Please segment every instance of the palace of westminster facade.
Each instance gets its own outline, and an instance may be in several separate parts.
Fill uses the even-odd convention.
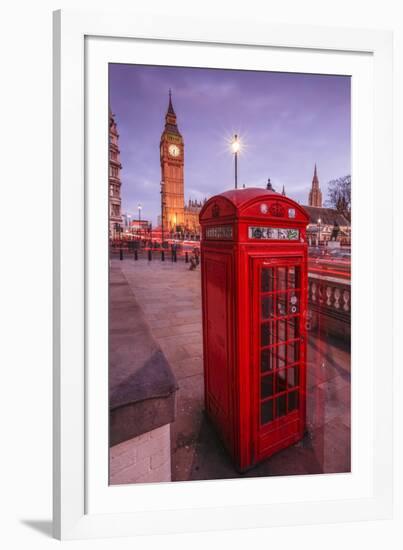
[[[161,187],[160,193],[161,199],[161,216],[159,216],[159,229],[163,230],[165,235],[177,233],[189,233],[195,235],[200,235],[199,213],[205,201],[189,200],[186,205],[184,195],[184,141],[177,125],[177,119],[172,102],[171,91],[169,91],[169,102],[165,120],[165,126],[161,136],[160,143]],[[109,231],[110,238],[114,239],[119,238],[118,234],[122,229],[123,218],[121,210],[121,183],[120,172],[122,167],[120,162],[119,137],[117,126],[113,113],[109,110]],[[333,223],[337,221],[343,235],[350,232],[350,223],[336,210],[322,206],[322,193],[320,188],[316,164],[309,196],[308,205],[304,207],[309,215],[311,227],[316,225],[319,218],[323,224],[323,236],[330,233]]]

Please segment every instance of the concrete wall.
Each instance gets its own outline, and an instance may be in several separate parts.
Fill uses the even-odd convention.
[[[110,467],[109,481],[111,485],[171,481],[170,423],[175,420],[177,383],[166,357],[155,341],[144,315],[120,267],[112,267],[110,271],[109,346],[109,365]]]

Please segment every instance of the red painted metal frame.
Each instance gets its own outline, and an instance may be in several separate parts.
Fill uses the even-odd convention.
[[[306,294],[303,290],[306,286],[306,273],[303,268],[304,259],[301,255],[276,254],[266,254],[264,259],[253,258],[251,268],[254,278],[251,293],[251,301],[253,309],[253,322],[251,334],[252,340],[252,352],[253,356],[252,371],[255,375],[253,384],[254,392],[253,400],[254,404],[253,439],[256,443],[254,455],[254,462],[258,462],[269,456],[275,452],[292,444],[302,438],[305,424],[306,382],[306,311],[307,299]],[[299,384],[296,389],[291,392],[298,391],[298,409],[263,425],[261,419],[261,402],[272,402],[274,406],[279,394],[288,396],[290,390],[287,383],[287,388],[278,393],[276,380],[278,371],[284,371],[288,380],[288,372],[289,368],[297,368]],[[261,273],[263,268],[274,269],[280,268],[299,268],[300,285],[291,290],[280,290],[276,287],[276,291],[263,293],[261,289]],[[299,294],[299,313],[278,316],[268,319],[262,319],[262,313],[261,300],[262,294],[268,296],[288,295],[293,292]],[[297,319],[298,327],[298,338],[277,339],[274,343],[264,346],[261,341],[261,324],[272,324],[282,322],[288,323],[289,319]],[[288,348],[290,343],[298,343],[298,359],[290,364],[287,360],[288,351],[285,351],[284,364],[280,369],[278,365],[265,374],[261,373],[261,353],[262,349],[269,351],[283,347]],[[261,380],[266,377],[273,377],[273,394],[263,399],[260,394]],[[278,361],[278,354],[273,356]],[[288,409],[288,397],[286,405]],[[278,328],[276,327],[276,337]]]
[[[205,398],[206,413],[214,424],[237,469],[241,471],[247,470],[274,453],[298,441],[303,435],[305,423],[306,379],[305,371],[306,357],[307,269],[307,250],[305,230],[309,218],[300,205],[282,195],[261,189],[250,188],[229,191],[211,198],[204,206],[200,214],[202,233],[201,251]],[[300,341],[299,404],[297,410],[264,426],[260,427],[260,353],[261,297],[260,284],[261,270],[265,263],[274,266],[297,266],[300,270],[300,298],[299,327]],[[248,227],[253,226],[298,229],[300,238],[292,241],[276,240],[259,240],[248,238]],[[206,238],[206,228],[226,227],[222,233],[218,232],[223,238]],[[210,230],[209,235],[218,234]]]

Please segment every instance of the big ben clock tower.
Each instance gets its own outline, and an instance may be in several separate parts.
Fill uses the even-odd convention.
[[[164,229],[173,232],[184,230],[185,221],[184,216],[184,146],[183,139],[178,129],[176,115],[172,104],[171,89],[169,92],[169,103],[167,112],[165,118],[165,127],[161,136],[160,145],[161,178],[162,184],[162,213]]]

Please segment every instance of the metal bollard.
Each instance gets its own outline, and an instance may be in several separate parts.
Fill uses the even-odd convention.
[[[138,252],[136,248],[134,251],[134,260],[137,261],[138,259]]]
[[[188,263],[189,262],[188,253],[186,250],[185,255],[185,263]]]
[[[120,259],[122,262],[123,258],[123,250],[124,249],[120,248]]]
[[[148,261],[152,261],[152,251],[150,250],[148,250]]]
[[[174,260],[172,261],[177,262],[177,254],[175,249],[174,254]]]
[[[165,255],[164,251],[161,251],[161,261],[165,261]]]

